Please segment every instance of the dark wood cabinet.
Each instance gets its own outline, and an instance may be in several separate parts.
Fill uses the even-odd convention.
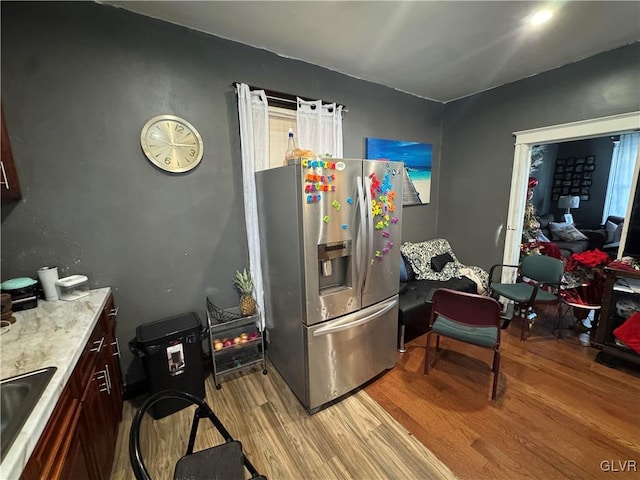
[[[21,198],[21,193],[16,168],[14,162],[12,151],[4,117],[3,109],[0,106],[1,126],[1,132],[0,145],[1,149],[0,168],[0,176],[1,200],[17,200]]]
[[[89,468],[82,441],[79,435],[73,435],[70,439],[69,446],[64,457],[64,463],[61,471],[60,478],[64,480],[69,480],[86,479],[90,478]],[[77,423],[82,414],[83,407],[80,403],[77,410],[73,430],[77,429]]]
[[[113,298],[110,294],[92,333],[44,431],[22,474],[23,480],[46,479],[68,479],[109,480],[115,451],[118,429],[122,416],[122,385],[115,332],[117,311],[114,307]]]
[[[640,294],[625,286],[625,279],[640,280],[640,271],[634,271],[611,268],[605,268],[606,279],[605,288],[594,345],[602,350],[599,359],[606,364],[613,363],[609,358],[623,359],[640,365],[640,355],[631,349],[616,341],[613,331],[626,320],[626,315],[620,315],[619,305],[637,305],[636,309],[640,311]]]

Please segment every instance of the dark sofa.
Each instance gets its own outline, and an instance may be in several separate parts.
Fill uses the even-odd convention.
[[[551,223],[555,221],[552,213],[548,213],[543,215],[538,216],[537,219],[540,224],[540,229],[544,236],[552,242],[559,248],[563,258],[567,258],[574,253],[579,253],[597,248],[602,250],[607,243],[608,235],[604,225],[593,228],[577,228],[587,239],[568,241],[557,236],[551,228]],[[618,225],[623,221],[622,217],[611,216],[606,220]]]
[[[436,289],[441,288],[448,288],[471,293],[478,293],[486,287],[487,272],[477,267],[468,267],[459,262],[452,251],[447,241],[442,238],[416,244],[405,242],[401,247],[401,275],[399,305],[398,351],[405,352],[405,341],[426,333],[428,325],[428,318],[431,312],[431,299]],[[451,258],[450,262],[446,257],[443,264],[442,257],[448,254]],[[465,273],[475,279],[464,275]]]

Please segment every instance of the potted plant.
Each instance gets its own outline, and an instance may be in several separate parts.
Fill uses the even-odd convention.
[[[605,276],[604,269],[611,261],[609,255],[597,249],[578,253],[572,254],[567,261],[565,267],[565,278],[567,284],[564,290],[564,297],[567,302],[587,306],[596,306],[601,305],[604,288]]]

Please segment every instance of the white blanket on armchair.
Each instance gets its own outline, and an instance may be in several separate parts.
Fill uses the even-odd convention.
[[[477,290],[479,294],[486,294],[488,286],[488,272],[481,268],[476,266],[466,266],[459,261],[453,252],[449,243],[446,239],[435,239],[417,243],[406,242],[401,245],[400,249],[402,254],[410,264],[418,280],[432,280],[445,281],[454,277],[457,278],[466,277],[475,282],[477,286]],[[448,253],[453,260],[446,263],[440,271],[437,271],[432,268],[432,258]]]

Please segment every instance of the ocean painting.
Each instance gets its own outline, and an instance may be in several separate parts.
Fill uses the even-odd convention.
[[[384,159],[405,162],[405,171],[403,189],[403,205],[411,205],[426,204],[430,202],[430,194],[432,159],[432,144],[416,142],[373,138],[366,138],[366,159]]]

